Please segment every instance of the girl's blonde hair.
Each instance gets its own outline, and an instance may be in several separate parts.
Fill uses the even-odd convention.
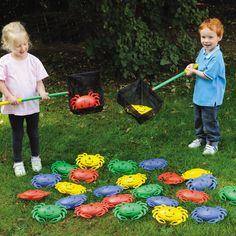
[[[204,22],[203,21],[199,27],[199,32],[204,29],[207,28],[208,28],[216,33],[218,37],[222,38],[223,37],[224,29],[223,25],[219,19],[215,18],[208,18],[210,19],[206,19]]]
[[[29,47],[33,46],[32,45],[30,41],[29,36],[24,26],[19,22],[11,22],[3,27],[2,32],[2,39],[1,37],[2,49],[3,49],[7,51],[11,51],[14,47],[15,45],[15,41],[20,38],[23,38],[28,41]]]

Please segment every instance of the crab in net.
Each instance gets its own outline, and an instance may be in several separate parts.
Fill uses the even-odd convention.
[[[61,176],[65,178],[66,177],[68,177],[69,172],[73,169],[77,168],[77,166],[75,165],[70,164],[64,161],[57,161],[55,162],[51,165],[51,169],[53,173],[57,173],[61,175]]]
[[[122,190],[123,192],[123,187],[116,185],[107,185],[109,186],[104,186],[97,188],[93,191],[93,194],[97,197],[105,197],[115,195],[121,192]]]
[[[100,106],[100,97],[99,93],[95,93],[91,91],[86,95],[80,96],[81,95],[77,94],[72,98],[70,100],[70,105],[72,109],[72,110],[76,110],[90,108],[98,106]]]
[[[99,175],[97,170],[89,169],[81,169],[77,168],[72,170],[71,170],[69,174],[69,178],[74,182],[76,183],[80,183],[80,181],[84,181],[88,183],[92,183],[93,182],[97,180],[95,179],[97,179]]]
[[[217,181],[215,177],[212,175],[206,174],[208,175],[203,175],[197,178],[191,179],[186,182],[186,185],[188,189],[193,190],[202,191],[207,188],[213,190],[215,189],[217,185]]]
[[[162,169],[164,169],[168,164],[168,163],[165,159],[161,158],[155,158],[151,159],[145,160],[139,163],[139,166],[144,169],[147,170]]]
[[[222,200],[230,202],[228,203],[235,206],[236,206],[236,186],[226,186],[222,188],[221,188],[219,192],[219,195]]]
[[[83,204],[75,208],[74,212],[75,216],[78,216],[89,219],[90,218],[95,217],[99,217],[103,215],[108,212],[108,206],[104,203],[98,202],[94,202],[96,203],[84,204]]]
[[[50,194],[52,193],[45,191],[36,189],[30,190],[32,189],[28,190],[17,195],[17,198],[25,200],[29,200],[38,201],[46,197]]]
[[[53,186],[57,183],[62,179],[60,174],[53,173],[51,174],[40,174],[36,175],[32,178],[31,182],[34,187],[39,188]]]
[[[140,201],[136,201],[138,202],[128,203],[122,203],[116,206],[114,210],[113,209],[114,215],[114,216],[121,220],[136,220],[144,216],[148,212],[148,208],[147,204]]]
[[[47,221],[47,222],[51,223],[55,223],[65,218],[67,212],[66,208],[63,207],[58,205],[46,205],[45,203],[41,203],[41,204],[35,206],[32,211],[32,217],[38,221],[38,222],[43,223]]]
[[[148,198],[152,196],[156,196],[161,195],[159,194],[163,191],[163,187],[158,184],[146,184],[148,185],[144,185],[137,188],[133,190],[132,189],[132,194],[137,198]]]
[[[56,205],[59,205],[65,207],[67,209],[73,209],[78,206],[82,204],[87,200],[87,196],[83,194],[74,194],[76,195],[71,195],[60,199],[55,202]]]
[[[177,200],[173,199],[163,196],[155,196],[147,198],[146,202],[150,207],[154,207],[160,205],[164,205],[168,206],[177,207],[179,204]]]
[[[162,181],[167,184],[171,184],[169,185],[174,184],[172,185],[177,184],[184,182],[186,180],[177,174],[173,172],[166,172],[164,173],[163,173],[158,176],[158,180],[161,181]]]
[[[188,211],[181,207],[175,207],[163,205],[158,205],[160,206],[155,206],[153,210],[152,209],[153,217],[161,224],[171,223],[169,224],[171,225],[177,225],[181,223],[185,222],[188,217]]]
[[[56,184],[55,187],[58,191],[62,193],[71,195],[78,194],[82,194],[86,192],[86,188],[84,186],[69,182],[60,182]]]
[[[115,173],[128,174],[132,174],[136,172],[138,168],[138,166],[136,162],[131,160],[127,160],[127,161],[115,159],[116,160],[111,160],[108,165],[108,168],[111,172]]]
[[[107,204],[108,208],[113,208],[117,205],[121,203],[130,203],[134,201],[134,197],[130,194],[119,194],[115,195],[106,197],[102,200],[102,204],[103,203]]]
[[[195,169],[191,169],[183,173],[181,177],[185,179],[185,180],[190,179],[198,178],[199,177],[205,174],[213,174],[209,171],[204,169],[198,168],[193,168]]]
[[[133,188],[137,188],[139,187],[146,182],[147,178],[145,174],[137,173],[138,174],[129,175],[125,175],[117,179],[116,184],[123,187],[124,189]]]
[[[227,215],[227,210],[223,208],[219,207],[212,207],[202,206],[194,209],[191,214],[191,217],[197,221],[199,223],[205,222],[212,223],[216,223],[223,220]]]
[[[200,191],[185,189],[183,189],[176,192],[176,197],[177,197],[182,201],[184,202],[191,201],[191,202],[199,204],[207,202],[209,198],[208,194],[204,192]]]
[[[86,153],[82,153],[84,154],[79,154],[76,159],[76,164],[82,169],[98,169],[103,166],[104,162],[105,162],[104,157],[98,154],[94,155],[90,155]]]

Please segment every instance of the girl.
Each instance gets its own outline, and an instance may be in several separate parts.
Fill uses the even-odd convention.
[[[43,100],[49,99],[48,94],[45,90],[42,80],[48,76],[46,71],[40,60],[31,54],[27,53],[31,44],[28,34],[23,25],[19,22],[12,22],[3,27],[2,32],[2,48],[9,52],[9,53],[0,58],[0,91],[3,95],[3,100],[10,101],[11,105],[2,106],[1,109],[2,114],[8,114],[9,119],[12,130],[12,135],[13,155],[14,163],[13,167],[16,176],[22,176],[26,174],[21,154],[24,129],[23,124],[25,119],[27,126],[27,133],[29,138],[31,151],[31,163],[33,171],[39,172],[42,167],[39,155],[39,136],[38,132],[39,112],[39,101],[37,100],[20,103],[18,103],[17,99],[35,96],[39,94]]]

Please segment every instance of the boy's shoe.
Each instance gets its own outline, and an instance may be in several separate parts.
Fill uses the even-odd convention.
[[[14,163],[13,168],[14,168],[14,172],[17,177],[26,175],[26,173],[23,162],[16,162],[18,163]]]
[[[218,151],[218,147],[216,146],[212,146],[208,144],[207,143],[204,149],[203,154],[204,155],[213,155]]]
[[[31,163],[33,171],[38,172],[42,169],[41,158],[39,157],[32,157],[31,159]]]
[[[195,139],[195,140],[191,142],[188,146],[190,148],[197,148],[201,146],[201,140],[199,139]]]

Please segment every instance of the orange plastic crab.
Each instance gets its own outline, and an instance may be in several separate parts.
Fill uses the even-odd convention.
[[[176,192],[176,197],[177,197],[184,202],[190,201],[194,203],[200,204],[208,201],[209,197],[208,194],[207,194],[204,192],[193,190],[185,189],[183,189]]]
[[[74,182],[76,183],[80,183],[80,181],[84,181],[88,183],[92,183],[93,182],[97,179],[99,175],[97,171],[98,170],[88,169],[82,169],[76,168],[78,169],[71,170],[69,174],[69,178]]]
[[[100,95],[97,93],[95,93],[91,91],[87,95],[79,96],[81,95],[77,94],[72,98],[70,100],[70,104],[72,109],[75,110],[84,109],[99,106],[100,104]]]
[[[162,181],[167,184],[178,184],[184,182],[185,179],[180,176],[177,174],[173,172],[165,172],[158,176],[158,180]]]

